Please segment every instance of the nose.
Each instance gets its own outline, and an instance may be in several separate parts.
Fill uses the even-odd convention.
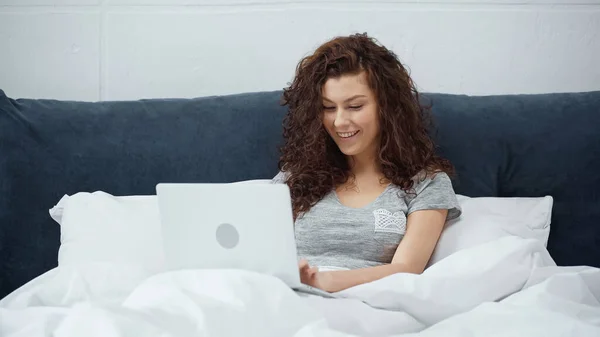
[[[344,109],[338,109],[335,114],[335,118],[333,124],[335,128],[342,128],[347,125],[349,121],[346,114]]]

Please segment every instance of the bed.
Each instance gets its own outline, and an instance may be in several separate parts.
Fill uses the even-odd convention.
[[[447,225],[428,268],[422,275],[399,274],[343,291],[338,299],[299,295],[275,277],[246,270],[164,270],[154,186],[160,182],[265,182],[276,174],[284,107],[279,105],[280,91],[180,99],[148,99],[135,101],[81,102],[40,99],[13,99],[0,90],[0,336],[104,336],[567,336],[600,336],[600,92],[556,93],[529,95],[474,96],[425,93],[423,98],[432,104],[436,128],[431,130],[441,153],[452,161],[458,171],[453,181],[464,215]]]

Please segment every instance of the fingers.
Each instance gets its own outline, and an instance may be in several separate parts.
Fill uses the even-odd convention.
[[[301,259],[299,262],[299,269],[301,269],[308,268],[309,266],[308,261],[305,259]]]
[[[301,273],[308,277],[311,277],[318,272],[318,268],[316,267],[311,267],[306,259],[301,259],[299,262],[299,268]]]

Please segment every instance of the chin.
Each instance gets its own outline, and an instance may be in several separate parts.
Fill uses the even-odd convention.
[[[347,156],[355,156],[359,154],[360,154],[361,151],[357,149],[353,148],[343,148],[338,146],[338,147],[343,154]]]

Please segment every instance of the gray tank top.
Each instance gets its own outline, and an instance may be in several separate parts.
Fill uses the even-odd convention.
[[[325,269],[355,269],[381,265],[391,263],[394,254],[405,233],[407,215],[414,211],[428,209],[449,209],[447,220],[457,218],[462,213],[450,180],[446,173],[438,173],[431,179],[415,180],[414,190],[416,194],[407,194],[400,188],[391,184],[371,203],[361,208],[344,207],[333,190],[307,212],[298,218],[295,223],[295,235],[299,258],[305,258],[312,265]],[[280,172],[273,178],[272,183],[285,183],[285,175]]]

